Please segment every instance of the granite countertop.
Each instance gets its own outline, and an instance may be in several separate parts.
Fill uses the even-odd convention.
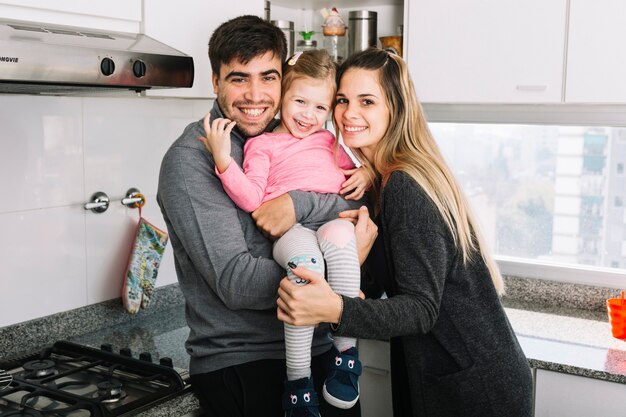
[[[189,333],[184,314],[184,304],[159,311],[141,318],[82,335],[70,338],[70,341],[98,348],[103,343],[112,344],[114,353],[125,347],[130,348],[134,357],[138,357],[140,352],[151,352],[153,362],[157,363],[161,357],[171,357],[175,368],[189,370],[189,356],[185,350],[184,343]],[[198,410],[200,406],[195,396],[189,390],[182,395],[158,405],[137,415],[141,417],[159,417],[180,416]]]
[[[605,312],[579,310],[565,308],[528,306],[521,303],[507,303],[506,312],[517,335],[521,345],[533,368],[542,369],[626,384],[626,341],[612,337],[607,315]]]
[[[532,368],[549,370],[626,384],[626,342],[612,337],[610,327],[605,313],[567,308],[545,307],[510,301],[506,303],[505,310]],[[155,361],[161,356],[170,356],[176,368],[188,369],[189,358],[183,346],[189,331],[184,318],[184,309],[181,305],[156,312],[139,320],[135,320],[72,338],[69,340],[97,347],[104,343],[111,343],[116,351],[122,347],[130,347],[135,357],[142,351],[151,352]]]
[[[37,351],[45,342],[45,347],[53,343],[49,341],[64,339],[98,348],[103,343],[110,343],[115,351],[128,346],[136,357],[142,352],[150,352],[154,362],[165,356],[172,358],[175,368],[188,369],[190,359],[183,345],[189,332],[184,315],[184,301],[177,286],[160,291],[161,300],[146,312],[133,317],[128,316],[116,301],[91,306],[0,329],[0,352],[4,352],[7,359],[16,356],[16,352],[29,353]],[[505,299],[504,303],[507,314],[530,364],[534,368],[559,372],[626,384],[626,341],[612,338],[606,312],[554,306]],[[190,390],[184,394],[138,415],[142,417],[183,415],[199,408],[197,400]],[[34,337],[43,329],[47,330],[42,337]]]

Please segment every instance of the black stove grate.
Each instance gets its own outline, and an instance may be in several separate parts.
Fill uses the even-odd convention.
[[[173,368],[61,340],[39,354],[19,359],[6,372],[13,378],[9,386],[0,392],[0,416],[57,416],[80,417],[108,417],[130,415],[146,409],[155,404],[182,393],[186,386],[180,374]]]

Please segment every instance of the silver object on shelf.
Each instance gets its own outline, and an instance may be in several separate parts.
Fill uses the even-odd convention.
[[[349,11],[349,21],[348,28],[349,32],[348,45],[348,55],[368,49],[370,47],[376,47],[377,43],[377,12],[364,10]]]
[[[286,37],[287,43],[287,57],[291,57],[294,53],[295,37],[294,26],[294,21],[282,20],[271,20],[271,23],[277,27],[282,30]]]

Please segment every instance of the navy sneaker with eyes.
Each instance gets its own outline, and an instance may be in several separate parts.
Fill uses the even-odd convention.
[[[317,394],[314,388],[313,382],[311,378],[301,378],[301,379],[290,381],[285,381],[285,390],[283,395],[282,404],[285,411],[285,417],[321,417],[318,409],[319,405]]]
[[[332,349],[333,363],[330,371],[324,384],[323,395],[326,401],[335,407],[343,409],[351,408],[358,401],[359,395],[359,388],[358,379],[362,372],[362,368],[361,363],[358,358],[358,351],[355,346],[343,352],[339,352],[333,345]]]

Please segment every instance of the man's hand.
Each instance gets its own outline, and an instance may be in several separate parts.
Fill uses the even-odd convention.
[[[255,221],[257,226],[263,233],[267,237],[272,240],[278,239],[296,223],[295,210],[292,199],[287,192],[285,194],[264,203],[252,213],[252,217]]]

